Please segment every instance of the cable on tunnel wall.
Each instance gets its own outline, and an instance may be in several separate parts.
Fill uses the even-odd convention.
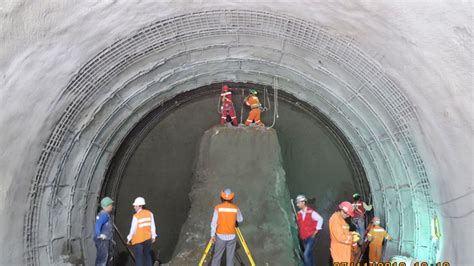
[[[270,127],[268,128],[272,128],[275,126],[276,120],[279,116],[278,111],[278,80],[275,76],[273,83],[274,93],[274,100],[273,117],[273,121]]]

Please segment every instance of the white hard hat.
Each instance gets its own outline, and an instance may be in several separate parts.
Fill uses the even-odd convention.
[[[145,201],[146,200],[142,197],[137,197],[133,203],[133,206],[142,206],[146,204]]]
[[[307,201],[307,198],[303,195],[298,195],[296,198],[296,202],[298,203],[303,201]]]

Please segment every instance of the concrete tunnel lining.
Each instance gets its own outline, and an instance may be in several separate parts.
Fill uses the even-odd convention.
[[[131,132],[115,154],[107,174],[101,195],[108,195],[116,199],[115,222],[120,231],[128,231],[130,210],[129,202],[133,200],[134,195],[142,194],[150,203],[149,207],[161,217],[156,221],[160,240],[155,246],[159,251],[161,262],[169,261],[175,242],[178,238],[182,220],[190,203],[188,197],[193,178],[194,156],[201,134],[216,123],[216,112],[216,95],[220,92],[221,84],[215,84],[183,93],[168,101],[145,117]],[[365,198],[369,198],[368,185],[362,167],[350,145],[340,131],[316,109],[286,93],[279,91],[279,110],[280,116],[275,126],[283,153],[283,160],[288,187],[292,196],[302,193],[316,197],[316,205],[320,214],[327,220],[334,209],[334,203],[351,196],[354,191],[365,191]],[[326,264],[329,259],[329,248],[327,223],[320,236],[321,242],[315,250],[316,261]],[[233,87],[244,88],[253,87],[263,91],[262,85],[254,84],[227,84]],[[126,256],[123,247],[119,245],[117,259],[125,266]],[[262,114],[263,121],[271,123],[273,114],[271,110]],[[240,102],[241,95],[234,95],[234,102]],[[299,128],[305,128],[301,131],[294,131]]]
[[[48,200],[51,206],[57,203],[58,195],[72,189],[73,193],[66,210],[62,210],[56,206],[49,214],[60,215],[71,215],[74,209],[79,207],[83,212],[82,220],[88,215],[94,215],[95,208],[86,208],[95,204],[96,198],[90,195],[98,195],[98,188],[93,191],[79,192],[68,186],[66,180],[60,180],[62,173],[50,182],[43,179],[48,176],[55,177],[54,171],[62,171],[62,168],[56,169],[52,167],[62,160],[64,165],[69,164],[79,163],[94,164],[98,162],[97,166],[88,169],[97,169],[84,174],[84,177],[99,176],[98,180],[83,177],[79,175],[73,175],[79,183],[88,179],[87,185],[100,187],[100,179],[113,152],[119,144],[121,138],[105,131],[105,127],[101,129],[93,129],[85,127],[87,119],[91,119],[94,124],[99,122],[97,117],[87,115],[91,109],[82,109],[84,104],[91,104],[89,101],[93,94],[95,98],[98,94],[92,91],[103,87],[115,76],[138,60],[133,60],[134,56],[138,58],[148,56],[147,52],[139,52],[133,47],[129,49],[134,51],[128,55],[117,59],[118,47],[126,41],[122,40],[98,57],[103,59],[92,59],[90,64],[85,66],[67,88],[75,88],[65,90],[63,97],[70,99],[74,99],[69,106],[63,105],[67,110],[52,135],[40,160],[34,186],[33,186],[30,200],[33,207],[25,224],[26,236],[25,243],[28,248],[28,262],[33,264],[40,261],[57,261],[60,254],[54,254],[62,245],[64,241],[68,242],[68,248],[73,253],[77,252],[74,239],[83,241],[84,231],[87,232],[87,222],[83,223],[80,229],[67,228],[64,235],[56,231],[52,232],[52,221],[45,221],[43,215],[39,216],[37,210],[45,211],[44,206],[48,206]],[[397,89],[393,82],[385,75],[377,64],[365,56],[361,51],[357,50],[353,40],[348,40],[342,36],[332,35],[312,23],[286,16],[254,11],[226,10],[220,11],[207,12],[205,17],[210,20],[201,25],[193,20],[193,27],[207,26],[212,22],[216,22],[211,18],[218,18],[238,14],[238,18],[234,23],[242,23],[237,25],[224,24],[225,30],[220,24],[214,25],[218,29],[214,36],[237,36],[242,39],[247,34],[253,35],[250,27],[246,26],[245,19],[252,21],[256,19],[253,15],[258,13],[262,18],[258,18],[264,22],[266,18],[270,21],[275,21],[279,18],[286,23],[280,24],[281,28],[275,27],[278,31],[289,32],[299,32],[304,29],[300,35],[293,36],[285,34],[276,34],[269,39],[278,39],[288,41],[282,50],[288,49],[289,43],[297,46],[301,46],[303,50],[316,52],[328,61],[334,62],[340,66],[349,77],[362,80],[361,84],[369,84],[364,91],[370,96],[373,92],[373,97],[379,100],[378,104],[383,107],[377,110],[377,114],[385,114],[396,127],[390,129],[382,127],[387,134],[379,140],[381,135],[374,135],[372,140],[362,133],[354,130],[355,127],[345,126],[341,120],[333,118],[336,125],[340,126],[356,149],[368,173],[369,182],[373,186],[386,178],[379,179],[380,169],[385,169],[391,175],[395,176],[391,169],[404,169],[399,172],[408,178],[408,188],[415,186],[421,189],[416,191],[417,195],[410,195],[413,205],[420,200],[425,203],[430,201],[429,184],[426,178],[426,172],[423,167],[423,163],[410,139],[410,128],[412,124],[406,123],[415,121],[416,115],[410,107],[409,103]],[[283,90],[293,93],[299,98],[312,103],[320,109],[323,113],[343,116],[350,116],[351,110],[358,110],[353,103],[348,107],[343,100],[337,108],[322,105],[323,100],[314,104],[318,100],[311,96],[311,89],[306,86],[307,90],[302,92],[298,87],[285,86],[285,80],[278,78]],[[228,80],[246,82],[255,82],[255,80],[264,79],[260,73],[251,74],[245,79],[231,73],[225,73],[219,77],[206,77],[207,74],[183,86],[183,91],[195,88],[197,84],[204,84],[204,79],[209,84],[215,82]],[[373,189],[377,205],[380,201],[385,210],[389,210],[392,204],[401,204],[402,191],[385,192],[383,185],[378,189]],[[411,241],[430,243],[429,236],[423,235],[416,232],[408,232],[403,236],[403,230],[397,248],[403,253],[402,246],[406,247]],[[80,133],[82,129],[94,131],[106,137],[104,142],[95,142],[87,148],[81,147],[80,142],[88,143],[92,140],[84,139]],[[406,253],[418,257],[424,256],[423,249],[429,250],[430,258],[425,258],[432,260],[437,248],[430,244],[426,246],[415,246],[411,248],[407,248]],[[180,39],[181,35],[176,33],[182,30],[178,28],[168,32],[166,30],[160,33],[173,37],[167,43],[174,43],[185,44],[181,49],[186,49],[187,42],[185,38]],[[390,155],[399,158],[399,166],[390,166],[385,154],[381,156],[376,152],[372,153],[373,146],[382,151],[391,151]],[[430,226],[430,217],[434,211],[428,206],[426,206],[427,217],[420,221],[418,215],[414,215],[415,220],[413,224],[417,226]],[[132,114],[137,115],[130,110],[130,105],[123,111],[115,122],[119,124],[124,123]],[[366,63],[367,68],[356,69],[350,65],[354,58],[350,58],[355,54],[360,56],[358,66]],[[64,155],[67,150],[71,151],[73,146],[66,145],[79,144],[75,152],[74,161],[66,156],[56,156],[57,154]],[[394,194],[389,197],[399,199],[393,203],[383,201],[382,192]],[[100,157],[94,159],[87,157],[81,158],[80,151],[86,152],[91,151]],[[168,24],[160,21],[156,23],[161,26],[153,25],[142,32],[143,34],[147,30],[165,28]],[[37,228],[41,225],[49,225],[49,233],[42,236]],[[168,85],[171,90],[167,92],[170,97],[179,93],[178,86]],[[100,62],[106,65],[110,65],[111,69],[104,71],[98,71],[103,66],[94,66],[93,62]],[[189,14],[189,18],[185,15],[173,19],[189,20],[203,14]],[[367,124],[368,133],[381,128]],[[300,23],[306,27],[295,28],[294,24],[288,23],[288,21]],[[273,78],[267,78],[266,82],[258,82],[263,84],[272,85]],[[365,97],[357,94],[352,101],[359,101]],[[394,94],[387,94],[388,98],[381,92],[386,92],[384,85]],[[397,184],[398,180],[394,178],[392,189],[404,184]],[[41,259],[37,250],[46,248],[46,252],[40,252],[42,256],[49,254]],[[386,105],[391,101],[399,102],[401,106]],[[144,43],[148,42],[152,44],[153,37],[147,36]],[[389,228],[396,226],[389,218],[387,224]],[[42,192],[41,184],[52,184]],[[42,194],[46,195],[50,194],[50,198],[42,200]],[[348,117],[346,124],[352,126],[352,121]],[[125,136],[127,131],[122,130],[118,135]],[[57,239],[51,244],[43,245],[52,239]],[[262,33],[257,26],[254,34]],[[130,39],[139,39],[138,33]],[[116,64],[112,64],[112,58],[117,58]],[[312,38],[320,41],[311,42],[307,40]],[[113,144],[106,148],[108,141],[112,141]],[[155,39],[158,44],[163,43],[159,38]],[[149,107],[156,107],[157,101]],[[358,115],[363,117],[366,113],[362,112]],[[171,77],[181,72],[171,73]],[[414,180],[422,182],[418,186]],[[399,118],[398,110],[403,111]],[[102,72],[103,76],[93,74]],[[77,168],[77,172],[81,172],[81,168]],[[408,189],[408,193],[416,193]],[[322,46],[314,49],[317,44]],[[80,89],[83,83],[84,91]],[[398,141],[395,136],[402,138]],[[76,136],[78,142],[73,141]],[[405,244],[403,238],[408,239]],[[108,110],[99,110],[106,113]],[[354,91],[358,89],[351,86]],[[342,111],[345,107],[350,109]],[[119,115],[119,110],[114,112]],[[351,53],[355,49],[357,53]],[[364,107],[364,101],[360,102]],[[147,113],[143,109],[142,114]],[[382,144],[386,141],[390,144]],[[76,186],[82,189],[82,185]],[[108,122],[115,120],[111,118]],[[81,79],[87,82],[82,83]],[[315,88],[319,91],[322,88]],[[53,220],[60,220],[58,217]],[[213,32],[210,28],[208,32]],[[337,45],[332,46],[332,42]],[[78,122],[78,118],[83,121]],[[99,156],[102,152],[104,156]],[[121,51],[130,51],[126,49]],[[241,61],[246,63],[245,59]],[[113,99],[119,102],[121,100]]]

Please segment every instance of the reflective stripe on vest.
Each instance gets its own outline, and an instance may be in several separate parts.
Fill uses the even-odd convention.
[[[216,233],[219,234],[235,234],[236,232],[235,227],[237,219],[238,207],[231,203],[225,202],[216,206],[215,209],[216,210],[218,214],[217,225]]]
[[[135,214],[134,215],[134,216],[137,220],[137,227],[135,233],[132,238],[131,241],[133,245],[141,243],[151,239],[152,238],[151,227],[152,218],[152,214],[150,211],[142,209],[142,210]]]
[[[359,201],[353,204],[354,210],[354,218],[358,218],[364,215],[365,213],[365,209],[362,201]]]
[[[247,105],[251,107],[251,109],[259,108],[261,105],[258,98],[255,96],[252,96],[248,97],[248,98],[246,102]]]
[[[317,221],[312,220],[312,213],[315,211],[307,206],[305,215],[305,219],[303,221],[303,211],[299,211],[297,214],[297,222],[299,230],[299,235],[300,239],[306,239],[310,237],[315,233],[317,225]]]

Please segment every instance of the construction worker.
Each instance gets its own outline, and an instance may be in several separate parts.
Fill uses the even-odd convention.
[[[323,218],[314,210],[307,205],[307,198],[303,195],[298,195],[296,198],[296,204],[299,209],[297,216],[297,222],[299,230],[299,237],[302,242],[304,246],[303,260],[305,266],[314,266],[313,249],[316,240],[316,236],[321,229],[323,222]]]
[[[339,210],[334,213],[330,218],[329,222],[330,238],[331,241],[330,246],[330,250],[333,263],[351,263],[352,244],[357,242],[360,239],[360,235],[356,232],[349,232],[349,225],[345,219],[354,216],[352,203],[346,201],[339,203]]]
[[[359,193],[355,193],[353,196],[353,200],[354,217],[352,218],[352,222],[355,226],[357,231],[361,236],[365,236],[366,232],[365,223],[365,215],[366,211],[368,211],[372,210],[372,205],[369,205],[362,201]],[[363,243],[363,239],[362,237],[358,243],[360,245],[364,244]]]
[[[236,229],[237,223],[243,222],[243,218],[239,208],[232,203],[235,194],[228,188],[220,192],[221,203],[215,206],[211,223],[211,240],[215,243],[213,259],[212,260],[212,266],[221,266],[221,259],[225,249],[226,253],[226,266],[234,266],[234,254],[237,242],[236,237]]]
[[[132,221],[129,235],[127,237],[128,243],[126,244],[131,244],[134,253],[137,266],[152,266],[151,244],[155,242],[157,236],[155,224],[154,217],[151,211],[145,209],[145,199],[142,197],[137,197],[133,203],[133,205],[135,212]]]
[[[384,228],[380,226],[380,218],[375,216],[372,220],[372,224],[373,226],[370,230],[367,235],[367,240],[370,242],[369,247],[369,260],[371,264],[374,263],[380,262],[382,254],[382,247],[384,243],[384,240],[390,241],[392,238]]]
[[[261,121],[261,105],[257,96],[257,91],[253,89],[249,89],[250,95],[245,98],[245,104],[251,108],[251,110],[247,119],[245,123],[246,126],[248,126],[252,123],[254,123],[260,126],[264,126],[264,125]]]
[[[104,197],[100,202],[101,210],[96,217],[95,230],[95,235],[94,240],[97,251],[96,258],[95,266],[105,266],[108,261],[110,243],[113,238],[113,223],[110,215],[113,209],[113,205],[114,201],[109,197]]]
[[[221,125],[225,125],[226,123],[230,123],[234,126],[238,125],[237,117],[235,111],[232,100],[232,94],[230,90],[229,89],[228,85],[223,85],[221,95],[220,93],[221,99],[221,119],[220,121]]]

